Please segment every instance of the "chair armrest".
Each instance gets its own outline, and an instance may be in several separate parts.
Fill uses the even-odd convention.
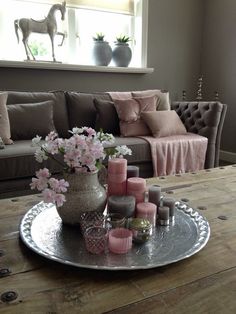
[[[219,165],[219,154],[221,135],[226,112],[228,106],[219,102],[208,102],[173,102],[171,106],[173,110],[175,110],[180,117],[188,132],[195,133],[204,136],[208,138],[208,144],[206,156],[205,167],[206,169],[216,167]]]

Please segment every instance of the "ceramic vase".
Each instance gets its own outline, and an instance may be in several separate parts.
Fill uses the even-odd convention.
[[[116,43],[112,53],[112,58],[114,62],[117,67],[127,67],[129,64],[132,58],[132,53],[131,49],[127,43]]]
[[[93,51],[93,58],[95,65],[100,66],[107,66],[110,62],[112,58],[112,50],[108,42],[104,41],[96,41],[94,42]]]
[[[67,193],[65,193],[66,201],[62,206],[57,208],[58,213],[62,220],[66,224],[70,224],[74,225],[79,223],[80,216],[82,212],[91,211],[96,211],[103,212],[105,208],[106,204],[107,196],[106,192],[104,188],[100,183],[98,179],[98,171],[94,172],[90,172],[74,174],[67,174],[64,179],[69,182],[69,187]]]

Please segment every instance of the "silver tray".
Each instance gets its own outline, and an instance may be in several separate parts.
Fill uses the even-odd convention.
[[[135,244],[127,254],[116,254],[108,252],[98,255],[93,255],[86,250],[84,242],[78,227],[63,225],[61,220],[54,205],[41,202],[29,210],[22,219],[20,226],[20,236],[24,243],[31,249],[37,253],[47,258],[61,263],[78,267],[108,270],[128,270],[145,269],[157,267],[173,263],[187,258],[199,252],[206,244],[210,236],[210,228],[206,219],[194,209],[189,207],[185,203],[177,202],[176,207],[175,224],[172,226],[158,226],[156,227],[150,240],[144,244]]]

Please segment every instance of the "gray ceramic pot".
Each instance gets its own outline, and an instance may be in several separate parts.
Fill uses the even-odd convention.
[[[95,65],[100,66],[107,66],[110,62],[112,58],[112,50],[108,42],[104,41],[94,41],[93,54],[93,58]]]
[[[131,49],[127,43],[116,43],[115,47],[113,50],[112,54],[112,58],[116,66],[121,67],[126,67],[128,66],[130,62],[132,57],[132,53]]]

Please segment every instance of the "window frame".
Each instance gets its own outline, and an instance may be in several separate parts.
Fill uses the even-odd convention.
[[[86,65],[74,63],[46,61],[46,62],[36,61],[26,61],[4,60],[0,60],[0,67],[28,68],[32,68],[62,70],[84,71],[95,72],[134,73],[151,73],[155,70],[152,68],[147,68],[147,55],[148,33],[148,0],[141,0],[138,10],[139,18],[140,18],[139,23],[141,23],[142,27],[141,37],[140,41],[141,47],[141,66],[129,67],[125,68],[121,68],[113,66],[104,66]],[[68,17],[69,17],[73,9],[68,8]],[[70,25],[71,18],[68,18],[68,30]],[[68,52],[70,55],[70,51],[68,48]]]

